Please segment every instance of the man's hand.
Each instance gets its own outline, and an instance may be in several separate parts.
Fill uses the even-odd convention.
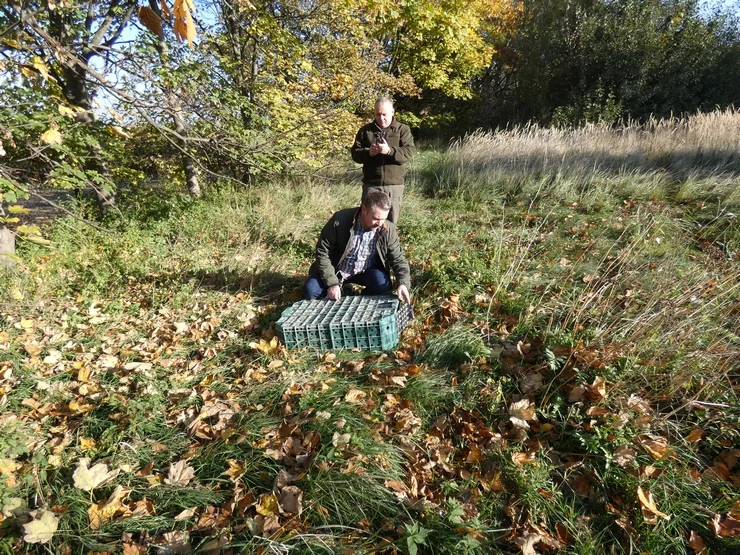
[[[405,285],[400,285],[397,290],[397,296],[399,300],[399,301],[404,302],[404,301],[409,304],[411,303],[410,294],[408,290]]]
[[[341,299],[342,294],[341,293],[341,289],[339,285],[335,285],[330,287],[329,286],[327,293],[327,298],[331,300],[337,301]]]
[[[377,154],[381,154],[386,155],[390,154],[390,146],[385,142],[380,143],[376,143],[370,146],[370,150],[369,152],[372,157],[376,156]]]

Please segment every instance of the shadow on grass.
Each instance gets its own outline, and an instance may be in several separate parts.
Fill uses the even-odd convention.
[[[225,269],[216,271],[209,271],[201,270],[194,272],[188,272],[182,275],[183,282],[194,281],[198,287],[211,290],[227,292],[234,294],[247,291],[256,296],[271,298],[277,298],[290,297],[301,294],[305,276],[293,276],[271,271],[262,271],[246,274],[239,272]]]

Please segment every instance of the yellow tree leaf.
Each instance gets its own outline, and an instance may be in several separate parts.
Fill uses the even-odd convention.
[[[58,527],[59,519],[52,511],[42,510],[38,518],[28,523],[23,526],[24,532],[24,540],[28,543],[46,543],[52,538]]]
[[[187,40],[189,47],[192,48],[192,41],[196,36],[196,32],[193,20],[191,14],[191,10],[195,11],[194,6],[190,0],[175,0],[174,7],[175,22],[174,27],[175,36],[180,40]]]
[[[73,118],[75,117],[75,111],[68,107],[60,104],[58,107],[58,110],[60,114],[66,117]]]
[[[49,145],[58,145],[62,143],[63,139],[61,134],[56,128],[52,127],[43,133],[40,139],[42,143]]]
[[[45,80],[50,81],[50,74],[46,65],[42,59],[38,56],[34,56],[32,60],[32,64],[35,69],[40,73]]]
[[[74,486],[85,491],[90,491],[114,478],[118,474],[118,470],[109,471],[108,466],[102,463],[97,464],[91,468],[88,468],[89,458],[80,459],[79,464],[73,475]]]

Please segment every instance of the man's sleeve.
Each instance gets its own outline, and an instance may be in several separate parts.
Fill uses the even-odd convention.
[[[315,253],[318,272],[321,279],[328,288],[339,284],[335,269],[332,264],[330,254],[335,248],[337,239],[335,221],[333,216],[325,225],[320,234],[317,244]]]
[[[359,164],[364,164],[370,157],[369,150],[370,152],[370,147],[364,145],[365,134],[363,132],[363,128],[361,128],[356,135],[355,140],[351,149],[351,153],[353,161]]]
[[[411,286],[409,265],[402,250],[397,232],[394,228],[389,231],[388,244],[388,262],[396,277],[397,285],[405,285],[410,290]]]
[[[401,164],[408,162],[413,156],[415,152],[415,147],[413,137],[409,127],[405,125],[401,125],[400,130],[399,147],[393,148],[390,154],[394,157],[395,161]]]

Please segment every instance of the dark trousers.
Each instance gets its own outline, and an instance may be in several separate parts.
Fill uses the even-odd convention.
[[[392,289],[392,284],[390,274],[380,266],[374,266],[362,273],[353,276],[344,281],[347,283],[351,283],[359,285],[365,288],[364,293],[368,295],[380,295],[390,293]],[[317,273],[311,275],[304,284],[304,298],[310,300],[325,299],[328,288]]]

